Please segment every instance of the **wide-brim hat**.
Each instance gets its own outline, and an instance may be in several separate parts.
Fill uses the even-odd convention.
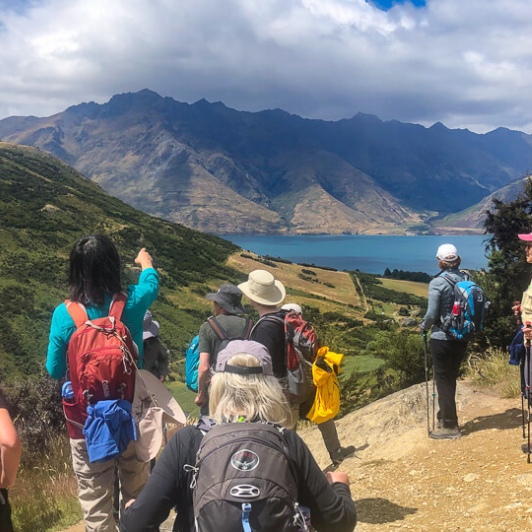
[[[268,306],[274,306],[280,304],[284,299],[286,295],[286,291],[284,285],[279,281],[275,280],[274,276],[269,272],[265,270],[255,270],[249,273],[247,281],[238,285],[238,287],[251,301]]]
[[[231,314],[241,314],[246,313],[241,304],[242,292],[237,286],[230,284],[222,284],[217,292],[213,293],[208,293],[206,296],[207,299],[217,302],[224,310]]]
[[[528,242],[532,242],[532,233],[527,233],[529,234],[518,234],[518,238],[524,241]]]
[[[145,369],[139,369],[137,374],[135,394],[133,405],[133,412],[140,401],[150,399],[159,407],[163,410],[165,421],[179,425],[186,425],[186,416],[174,397],[164,384],[152,373]]]
[[[186,425],[186,417],[181,408],[164,384],[152,373],[144,369],[139,369],[136,374],[135,391],[132,407],[133,415],[138,428],[137,437],[135,448],[138,461],[147,462],[157,456],[165,440],[171,431],[167,431],[165,424],[169,423],[174,425],[174,430],[178,430]]]
[[[147,310],[144,316],[143,321],[143,341],[149,338],[158,336],[159,332],[160,326],[158,321],[152,319],[151,311]]]

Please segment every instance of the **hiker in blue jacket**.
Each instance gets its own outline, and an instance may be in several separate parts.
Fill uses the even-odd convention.
[[[448,276],[458,282],[466,278],[463,272],[459,270],[461,259],[455,246],[451,244],[443,244],[438,248],[436,256],[441,272],[429,283],[428,300],[428,308],[420,327],[421,331],[425,334],[432,329],[429,345],[432,358],[434,377],[437,389],[439,410],[437,414],[438,424],[437,430],[430,432],[430,437],[436,439],[457,439],[461,437],[461,433],[459,429],[455,398],[456,392],[456,384],[461,364],[465,357],[468,342],[456,340],[441,330],[439,326],[451,314],[454,302],[454,290],[452,284],[445,280],[444,275]]]
[[[116,528],[112,508],[113,487],[115,464],[118,464],[122,496],[124,502],[137,495],[147,480],[150,468],[149,462],[145,463],[137,460],[134,441],[120,456],[101,462],[90,462],[86,442],[79,427],[76,434],[70,438],[73,469],[78,481],[78,494],[84,517],[87,531],[114,532]],[[112,297],[122,291],[120,275],[120,257],[112,241],[105,235],[90,235],[75,242],[70,254],[69,285],[70,300],[84,305],[90,319],[107,316]],[[139,357],[142,362],[142,344],[143,318],[146,311],[158,295],[158,275],[152,264],[152,256],[142,247],[135,260],[142,270],[137,284],[127,286],[127,299],[122,318],[139,350]],[[46,367],[52,378],[61,379],[67,375],[67,352],[69,341],[76,330],[76,326],[67,309],[65,303],[61,303],[54,311],[50,331]]]

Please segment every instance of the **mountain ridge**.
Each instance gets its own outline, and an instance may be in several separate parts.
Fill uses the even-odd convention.
[[[143,211],[209,233],[254,233],[303,234],[378,233],[399,234],[434,231],[431,221],[467,209],[495,191],[523,175],[532,162],[532,137],[523,133],[501,128],[482,136],[466,130],[451,130],[438,122],[429,128],[416,124],[405,124],[396,120],[384,121],[375,116],[359,112],[351,118],[334,121],[302,118],[279,109],[250,112],[231,109],[221,102],[211,103],[203,99],[192,104],[182,103],[144,88],[141,92],[115,95],[106,104],[80,103],[50,117],[10,117],[0,121],[0,138],[11,143],[36,146],[62,159],[102,186],[104,190]]]

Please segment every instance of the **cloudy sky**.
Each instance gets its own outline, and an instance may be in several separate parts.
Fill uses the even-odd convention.
[[[465,128],[481,133],[503,126],[532,133],[532,2],[526,0],[109,0],[0,0],[0,119],[14,115],[48,116],[84,101],[106,102],[115,94],[149,89],[183,102],[192,103],[202,98],[241,110],[255,111],[277,107],[305,117],[332,120],[351,117],[359,111],[374,114],[384,120],[393,119],[429,126],[438,121],[451,128]]]

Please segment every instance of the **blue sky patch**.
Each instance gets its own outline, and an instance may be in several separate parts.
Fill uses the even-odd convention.
[[[413,4],[416,8],[426,7],[426,0],[365,0],[370,3],[371,3],[381,10],[386,11],[390,9],[395,5],[409,3]]]

